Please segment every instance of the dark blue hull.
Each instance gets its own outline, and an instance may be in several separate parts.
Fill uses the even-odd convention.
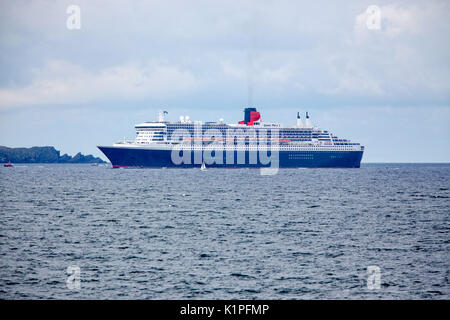
[[[171,155],[172,150],[156,150],[136,148],[116,147],[111,147],[100,146],[98,147],[111,162],[114,168],[160,168],[164,167],[171,168],[185,168],[200,167],[202,161],[194,163],[194,159],[193,152],[189,152],[190,163],[175,164],[172,160]],[[279,151],[279,162],[278,167],[283,168],[297,168],[301,167],[310,168],[359,168],[363,153],[363,151]],[[258,154],[256,161],[249,160],[249,151],[234,151],[234,163],[227,163],[226,159],[222,163],[210,163],[207,158],[203,160],[208,167],[227,168],[253,168],[270,167],[270,164],[262,164]],[[238,162],[237,159],[244,159],[243,154],[238,155],[238,153],[245,153],[245,161]]]

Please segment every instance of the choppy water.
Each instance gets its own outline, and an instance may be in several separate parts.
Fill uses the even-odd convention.
[[[343,298],[366,299],[420,299],[450,298],[450,201],[450,165],[432,165],[366,164],[360,169],[284,169],[274,176],[260,176],[258,170],[234,170],[212,169],[202,173],[199,169],[151,170],[121,170],[85,165],[27,165],[0,169],[0,298],[139,299],[332,299]],[[68,290],[66,268],[71,265],[80,266],[81,290]],[[381,271],[381,289],[367,289],[367,266],[379,266]]]

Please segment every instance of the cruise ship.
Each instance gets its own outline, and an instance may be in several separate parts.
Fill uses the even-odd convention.
[[[134,141],[122,141],[109,146],[97,146],[109,160],[114,168],[191,168],[195,167],[208,168],[295,168],[303,167],[308,168],[359,168],[365,147],[358,143],[337,137],[327,130],[323,130],[311,124],[311,120],[307,111],[304,124],[301,115],[297,113],[296,124],[285,127],[279,123],[264,122],[256,108],[245,108],[243,120],[236,124],[225,124],[222,118],[216,122],[209,122],[191,121],[189,116],[180,116],[179,121],[173,122],[165,121],[166,111],[160,111],[158,121],[144,122],[135,126],[136,132],[136,137]]]

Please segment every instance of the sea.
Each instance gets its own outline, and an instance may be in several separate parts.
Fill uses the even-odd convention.
[[[358,169],[280,169],[277,175],[266,176],[254,169],[114,169],[105,165],[50,164],[17,164],[12,168],[0,167],[0,299],[371,299],[450,299],[450,164],[364,164]]]

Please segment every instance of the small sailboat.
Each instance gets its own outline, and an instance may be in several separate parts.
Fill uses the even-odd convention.
[[[207,170],[206,167],[205,163],[203,162],[201,167],[200,170],[202,171],[206,171]]]

